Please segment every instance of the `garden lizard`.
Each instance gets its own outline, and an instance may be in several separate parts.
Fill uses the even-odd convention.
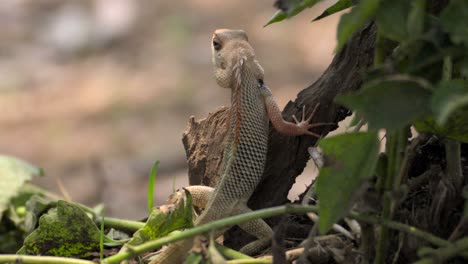
[[[231,89],[231,106],[229,116],[227,120],[228,132],[227,142],[224,152],[223,161],[220,172],[221,177],[214,190],[205,186],[191,186],[186,188],[191,192],[195,206],[206,208],[196,220],[194,225],[202,225],[226,217],[251,211],[247,206],[247,202],[261,180],[266,162],[269,127],[269,120],[280,133],[291,136],[308,135],[320,137],[308,129],[322,124],[311,125],[310,122],[317,107],[312,112],[308,118],[304,120],[305,106],[301,122],[292,116],[296,123],[285,121],[282,117],[280,109],[274,100],[271,92],[264,82],[264,73],[263,69],[257,60],[253,49],[249,43],[246,33],[242,30],[219,29],[214,32],[212,40],[212,59],[216,81],[219,87]],[[262,249],[269,244],[272,234],[272,230],[261,218],[239,226],[259,239],[244,246],[241,251],[248,254]],[[181,241],[170,245],[151,263],[181,263],[193,243],[189,241]],[[217,231],[216,235],[222,235],[222,231]]]

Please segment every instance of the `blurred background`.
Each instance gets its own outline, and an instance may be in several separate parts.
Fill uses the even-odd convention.
[[[229,91],[217,87],[212,75],[210,42],[213,31],[218,28],[237,28],[246,30],[265,72],[266,82],[271,88],[281,108],[301,90],[315,80],[331,62],[335,45],[335,32],[339,16],[335,15],[313,23],[309,21],[336,1],[328,0],[290,20],[262,28],[275,11],[272,0],[250,1],[183,0],[179,1],[127,0],[17,0],[0,2],[0,153],[19,157],[45,169],[46,176],[34,181],[39,185],[60,194],[65,190],[72,200],[90,205],[105,203],[107,215],[135,219],[144,218],[147,213],[147,178],[154,160],[160,161],[155,190],[155,204],[162,204],[173,190],[187,185],[187,166],[181,138],[189,117],[204,118],[209,112],[229,103]],[[289,195],[292,200],[310,183],[314,170],[310,165]]]

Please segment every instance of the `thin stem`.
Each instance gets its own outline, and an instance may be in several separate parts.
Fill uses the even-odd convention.
[[[215,244],[217,249],[221,254],[229,259],[253,259],[253,258],[240,252],[224,246],[219,244]]]
[[[444,80],[448,80],[452,79],[453,65],[452,60],[450,56],[445,56],[443,60],[442,78]]]
[[[370,262],[373,258],[375,254],[375,235],[374,226],[371,224],[363,222],[360,222],[362,232],[361,233],[361,241],[359,249],[359,251],[363,253],[364,257],[361,263],[370,263]]]
[[[100,260],[103,260],[104,252],[104,236],[105,238],[104,231],[105,226],[104,215],[104,211],[101,218],[100,231]]]
[[[394,183],[399,183],[396,179],[398,176],[403,158],[403,154],[406,147],[409,127],[406,127],[394,133],[387,132],[386,152],[388,156],[388,163],[384,185],[383,205],[382,214],[382,221],[387,221],[393,218],[394,205],[398,203],[392,199],[391,192],[399,187]],[[389,239],[389,230],[387,227],[383,226],[380,231],[380,235],[377,246],[375,262],[377,264],[385,263],[385,262]]]
[[[150,214],[153,208],[154,190],[155,180],[158,168],[159,163],[158,159],[153,165],[150,172],[149,176],[148,187],[147,200],[148,210],[148,214]]]
[[[444,143],[445,146],[447,166],[446,171],[447,177],[449,177],[456,188],[458,193],[461,189],[461,186],[463,182],[463,178],[461,160],[461,151],[460,142],[452,139],[447,138]],[[453,64],[452,60],[450,56],[445,56],[443,62],[442,76],[443,80],[451,80],[453,72]]]
[[[104,217],[103,220],[99,218],[100,219],[96,219],[97,224],[101,224],[102,220],[107,228],[113,228],[121,230],[129,233],[133,233],[137,231],[139,229],[143,227],[144,227],[145,223],[136,221],[126,220],[115,218],[108,217]]]
[[[382,64],[383,64],[385,57],[385,40],[380,32],[377,32],[376,37],[375,47],[374,56],[374,66],[378,66]]]
[[[446,160],[447,164],[446,171],[447,177],[449,177],[456,188],[457,192],[460,192],[462,187],[463,181],[462,167],[461,160],[461,147],[460,142],[452,139],[447,138],[444,143],[446,155]]]
[[[428,264],[441,263],[459,255],[465,255],[462,253],[468,251],[468,237],[464,238],[459,240],[455,242],[450,244],[450,246],[443,247],[435,250],[433,250],[427,255],[431,255],[426,257],[415,263],[416,264]]]
[[[35,264],[95,264],[95,262],[85,260],[70,258],[61,257],[45,256],[33,256],[6,254],[4,255],[0,255],[0,263],[12,263]]]
[[[228,264],[271,264],[272,262],[271,260],[259,258],[260,259],[242,259],[232,260],[225,262]]]

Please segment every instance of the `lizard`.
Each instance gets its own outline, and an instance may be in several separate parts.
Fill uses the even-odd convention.
[[[220,171],[221,178],[214,189],[206,186],[190,186],[186,188],[192,195],[194,205],[205,209],[195,221],[196,226],[208,223],[215,220],[234,215],[251,211],[247,206],[248,200],[261,180],[266,162],[269,127],[269,120],[276,130],[284,135],[293,136],[307,135],[321,137],[308,129],[325,124],[309,124],[318,106],[316,105],[309,117],[305,119],[305,107],[304,105],[301,122],[293,115],[295,123],[284,120],[280,110],[270,90],[264,82],[264,71],[257,59],[253,49],[248,40],[247,34],[243,30],[219,29],[213,33],[211,46],[215,80],[220,87],[231,89],[231,107],[226,124],[228,129],[227,142],[224,152],[222,165]],[[242,247],[241,252],[251,254],[266,247],[270,242],[273,231],[262,219],[257,219],[239,226],[259,239]],[[182,263],[185,255],[192,245],[191,241],[180,241],[170,245],[150,263]],[[221,235],[223,231],[216,231],[215,236]]]

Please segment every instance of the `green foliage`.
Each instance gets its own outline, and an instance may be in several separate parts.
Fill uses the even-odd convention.
[[[340,51],[352,35],[374,16],[376,12],[379,5],[380,0],[361,0],[358,5],[353,8],[351,12],[347,13],[342,16],[338,25],[337,40],[338,42],[337,47],[337,51]]]
[[[429,108],[431,91],[430,84],[423,80],[417,79],[413,79],[407,76],[391,76],[385,79],[380,79],[366,83],[358,92],[352,95],[341,96],[337,98],[337,102],[355,110],[369,122],[369,127],[372,129],[384,128],[388,130],[394,130],[399,129],[422,117],[429,114]]]
[[[333,5],[328,8],[320,15],[316,18],[311,21],[316,21],[329,16],[336,13],[346,9],[354,5],[352,0],[339,0]]]
[[[459,44],[463,43],[468,46],[468,1],[464,0],[452,0],[448,5],[443,11],[440,16],[442,25],[447,32],[449,32],[451,39],[455,44]]]
[[[437,15],[432,13],[430,2],[426,0],[360,0],[349,13],[342,15],[337,30],[337,52],[341,51],[350,38],[368,22],[373,18],[377,27],[374,58],[374,65],[362,72],[363,83],[357,92],[339,96],[335,101],[352,110],[369,125],[369,133],[353,133],[322,140],[319,144],[325,154],[325,165],[321,170],[316,183],[316,190],[319,197],[319,231],[323,233],[328,231],[347,211],[353,204],[353,198],[359,194],[359,187],[373,174],[377,178],[374,185],[378,200],[374,202],[381,211],[379,215],[383,221],[391,220],[401,201],[393,196],[403,188],[408,176],[402,170],[412,153],[408,153],[409,127],[415,127],[417,131],[455,140],[444,140],[456,146],[448,149],[460,149],[460,142],[468,142],[468,0],[451,0]],[[375,263],[384,263],[388,256],[386,252],[391,235],[386,227],[380,227],[376,249]],[[460,153],[451,153],[451,158],[446,161],[452,165],[444,174],[453,175],[462,169]],[[375,132],[383,128],[386,133],[386,151],[381,154],[377,164],[378,143]],[[343,0],[328,8],[318,19],[349,7],[356,1],[347,1]]]
[[[431,105],[437,121],[440,125],[444,125],[448,120],[451,114],[452,114],[458,110],[464,109],[465,111],[463,115],[468,118],[468,112],[466,112],[468,104],[468,81],[461,79],[454,79],[450,80],[443,81],[437,85],[436,90],[432,98],[432,103]]]
[[[319,144],[323,151],[325,156],[325,165],[320,171],[316,185],[316,191],[319,198],[319,231],[323,234],[327,232],[347,211],[352,204],[353,199],[364,182],[372,176],[377,162],[379,147],[379,141],[375,132],[369,132],[365,133],[353,133],[335,136],[322,140]]]
[[[58,200],[56,208],[50,209],[48,213],[41,216],[39,223],[39,227],[30,234],[25,240],[23,246],[17,254],[40,255],[45,255],[69,257],[86,257],[92,252],[99,249],[100,237],[100,231],[94,223],[81,208],[73,204]]]
[[[152,210],[153,206],[154,194],[154,190],[155,180],[158,168],[159,162],[160,161],[155,161],[155,162],[152,167],[149,175],[148,190],[147,196],[148,202],[148,212],[149,214]]]
[[[1,221],[4,211],[8,209],[11,199],[19,195],[20,188],[24,185],[25,182],[30,180],[34,177],[42,175],[42,170],[22,160],[15,158],[7,156],[0,155],[0,219]]]
[[[407,40],[410,36],[407,25],[408,25],[408,16],[410,12],[411,8],[411,1],[403,0],[395,0],[393,1],[382,1],[382,2],[378,9],[376,17],[376,22],[380,33],[387,38],[393,40],[402,42]]]
[[[153,209],[144,227],[138,230],[127,244],[133,246],[165,236],[171,232],[179,229],[191,227],[193,226],[192,215],[192,199],[189,193],[184,190],[173,195],[175,202],[173,206],[163,206],[159,208],[153,208]]]
[[[282,8],[287,11],[280,10],[276,12],[264,26],[265,27],[271,24],[293,17],[303,11],[304,9],[309,8],[315,5],[319,0],[288,0],[282,2],[286,5]]]

